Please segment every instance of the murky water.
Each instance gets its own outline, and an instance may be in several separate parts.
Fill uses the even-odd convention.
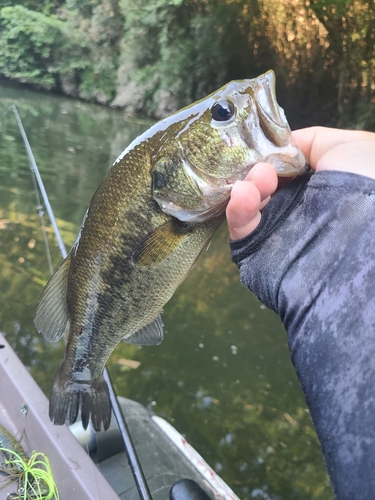
[[[166,332],[165,339],[159,347],[140,347],[123,344],[117,347],[108,365],[117,393],[142,403],[174,425],[243,499],[302,500],[314,499],[327,500],[332,498],[316,437],[289,357],[284,330],[279,320],[239,283],[237,270],[230,260],[227,229],[223,226],[193,272],[166,306],[163,316]],[[47,257],[26,153],[10,105],[17,105],[63,237],[68,247],[73,244],[90,198],[117,155],[150,124],[145,121],[125,116],[120,112],[72,100],[2,85],[0,92],[0,328],[47,395],[52,378],[63,356],[63,343],[49,344],[35,331],[32,321],[36,303],[49,274]],[[54,268],[61,260],[49,220],[44,218]]]

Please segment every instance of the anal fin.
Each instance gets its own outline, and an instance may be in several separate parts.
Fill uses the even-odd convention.
[[[50,279],[44,289],[38,303],[34,320],[35,327],[44,337],[48,341],[53,342],[58,340],[63,334],[68,325],[69,321],[67,306],[67,285],[71,258],[70,254],[62,263]]]
[[[124,338],[123,341],[127,343],[141,345],[159,345],[162,341],[164,337],[163,328],[163,324],[162,319],[160,313],[155,320],[142,328],[128,337]]]

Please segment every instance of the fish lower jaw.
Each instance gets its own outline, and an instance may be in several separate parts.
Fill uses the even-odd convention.
[[[272,154],[265,157],[264,161],[272,164],[276,170],[278,177],[288,177],[302,175],[308,172],[309,168],[305,164],[305,160],[302,154],[298,150],[294,155],[290,154]]]
[[[306,164],[301,168],[296,169],[294,165],[293,164],[289,164],[290,168],[286,167],[284,163],[284,167],[283,171],[278,171],[276,168],[278,177],[292,177],[301,176],[306,174],[311,170],[310,166]]]

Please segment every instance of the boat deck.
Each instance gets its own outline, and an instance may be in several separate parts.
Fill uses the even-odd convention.
[[[140,500],[121,436],[114,418],[108,431],[96,433],[89,427],[85,432],[79,421],[70,428],[66,426],[56,426],[51,423],[48,416],[48,400],[0,332],[0,377],[1,383],[0,404],[0,422],[21,444],[28,456],[35,450],[44,453],[49,458],[61,500],[95,500],[99,499],[112,500]],[[216,499],[240,500],[233,492],[215,473],[177,431],[164,420],[149,413],[145,407],[131,400],[119,397],[119,401],[131,434],[153,500],[168,500],[172,485],[182,478],[192,479],[204,490],[208,498]],[[16,483],[6,484],[8,480],[7,476],[0,475],[0,498],[6,499],[9,493],[17,491]]]
[[[142,465],[143,471],[154,500],[164,500],[169,498],[169,491],[172,485],[181,478],[187,478],[195,480],[212,498],[213,492],[209,485],[204,483],[201,476],[191,464],[174,445],[168,437],[163,433],[143,406],[133,401],[120,397],[119,400],[126,420],[130,429],[133,441]],[[125,500],[138,500],[139,497],[125,451],[121,451],[113,456],[99,460],[98,467],[121,499]],[[117,442],[122,441],[119,433],[116,428],[114,432],[118,435]],[[100,451],[100,443],[98,447],[99,454],[105,450]]]

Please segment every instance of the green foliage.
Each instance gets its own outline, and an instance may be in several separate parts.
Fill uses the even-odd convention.
[[[82,58],[82,48],[85,44],[83,38],[69,29],[68,23],[58,19],[54,16],[47,16],[19,5],[14,7],[4,7],[1,11],[0,56],[0,70],[5,76],[29,83],[41,85],[51,88],[57,85],[59,75],[67,74],[83,68],[87,65]]]
[[[136,109],[161,115],[157,101],[161,95],[167,95],[179,107],[200,98],[239,74],[245,77],[249,74],[251,63],[246,55],[247,37],[239,28],[239,16],[242,8],[241,3],[212,2],[144,0],[123,0],[120,4],[125,20],[125,31],[123,41],[123,59],[132,75],[139,84],[144,95]],[[253,63],[253,74],[260,72]],[[130,101],[137,100],[138,96],[129,96]]]
[[[63,7],[65,3],[65,0],[22,0],[22,6],[28,9],[43,13],[43,14],[48,15],[56,14],[59,8]],[[0,0],[0,11],[4,7],[10,6],[14,6],[15,3],[14,0]]]
[[[119,51],[119,44],[122,33],[124,20],[118,8],[118,4],[116,0],[104,0],[95,2],[84,0],[70,0],[68,5],[76,7],[78,28],[85,38],[89,49],[87,56],[89,63],[80,77],[79,92],[80,96],[87,99],[93,99],[103,103],[110,101],[115,96]]]
[[[97,3],[90,0],[67,0],[66,4],[67,8],[74,11],[78,11],[84,18],[89,18],[92,16],[93,6]]]
[[[119,38],[122,30],[123,20],[118,10],[116,1],[106,0],[95,2],[83,0],[71,0],[64,6],[61,0],[46,0],[38,5],[42,13],[19,5],[14,7],[5,7],[1,10],[0,45],[0,72],[10,78],[44,87],[61,89],[66,93],[105,103],[114,98],[116,81]],[[60,18],[56,15],[49,15],[44,12],[56,10],[58,6],[63,7],[59,10]]]
[[[301,126],[316,123],[353,126],[372,127],[371,112],[363,114],[363,103],[370,104],[374,99],[374,89],[370,86],[375,76],[374,28],[375,16],[373,1],[365,3],[359,0],[316,0],[304,3],[284,0],[212,0],[204,2],[196,0],[119,0],[126,21],[120,66],[120,77],[115,104],[161,117],[171,107],[179,107],[199,98],[232,79],[253,77],[271,67],[275,70],[280,88],[279,97],[294,125]]]
[[[23,0],[23,6],[11,6],[12,0],[0,0],[0,73],[18,80],[60,89],[66,93],[124,108],[129,112],[141,112],[154,117],[161,117],[211,92],[232,79],[251,78],[271,68],[277,73],[278,97],[293,127],[316,124],[348,126],[374,129],[375,92],[372,83],[375,79],[375,6],[373,0],[314,0],[303,2],[293,0]]]

